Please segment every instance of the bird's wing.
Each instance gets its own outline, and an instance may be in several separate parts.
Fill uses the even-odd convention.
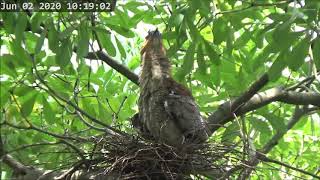
[[[184,134],[186,138],[186,139],[190,139],[192,141],[205,141],[208,137],[208,135],[206,129],[206,125],[201,116],[198,107],[191,96],[186,96],[173,94],[169,94],[164,103],[165,109],[166,111],[179,128]]]

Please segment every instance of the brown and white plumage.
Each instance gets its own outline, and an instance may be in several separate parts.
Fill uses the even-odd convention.
[[[158,30],[150,32],[146,38],[145,43],[141,51],[142,68],[141,73],[139,78],[141,91],[139,101],[139,117],[142,131],[150,133],[154,139],[167,144],[178,147],[186,143],[199,143],[205,141],[208,137],[205,124],[201,116],[198,108],[190,91],[185,87],[174,80],[171,75],[171,66],[169,60],[166,56],[166,52],[163,46],[161,36]]]

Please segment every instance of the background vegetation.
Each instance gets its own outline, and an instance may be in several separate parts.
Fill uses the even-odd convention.
[[[95,143],[87,142],[88,138],[96,138],[114,129],[123,131],[130,134],[136,134],[129,120],[137,111],[137,101],[139,94],[137,75],[139,71],[140,56],[139,51],[149,24],[156,26],[163,32],[163,39],[173,66],[174,79],[190,87],[204,117],[208,116],[219,109],[219,105],[237,97],[241,97],[259,77],[267,77],[267,81],[259,88],[260,92],[273,88],[285,88],[286,92],[303,93],[311,93],[308,100],[294,93],[301,101],[297,102],[283,98],[275,98],[260,106],[256,106],[244,113],[235,113],[233,118],[222,122],[223,127],[215,128],[209,141],[224,144],[237,144],[244,155],[243,162],[259,159],[249,154],[253,150],[260,150],[268,155],[268,162],[259,163],[262,159],[250,165],[256,166],[255,171],[246,175],[256,179],[283,179],[288,177],[306,179],[316,178],[320,176],[320,138],[319,101],[320,81],[319,77],[320,61],[320,2],[316,0],[252,0],[248,1],[228,0],[208,0],[172,1],[118,1],[113,12],[75,12],[38,12],[0,13],[1,54],[0,59],[1,73],[1,155],[8,154],[23,164],[45,169],[68,169],[81,159],[88,159]],[[10,178],[17,171],[4,164],[1,168],[1,179]],[[241,177],[244,171],[236,171],[229,175],[233,178]]]

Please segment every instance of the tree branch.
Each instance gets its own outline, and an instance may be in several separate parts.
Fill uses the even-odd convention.
[[[134,83],[138,85],[139,85],[139,79],[138,75],[137,75],[131,71],[126,67],[119,63],[114,59],[106,54],[106,53],[102,51],[98,51],[96,52],[89,52],[86,58],[88,59],[99,60],[103,61],[104,62],[114,69],[118,72],[126,77]]]
[[[281,87],[275,87],[277,88],[272,88],[263,92],[255,94],[253,97],[242,106],[234,111],[231,111],[233,106],[234,101],[228,101],[219,106],[218,110],[216,110],[213,114],[208,117],[209,128],[212,133],[228,122],[232,121],[234,118],[234,114],[238,116],[259,108],[276,101],[290,104],[299,105],[309,105],[320,106],[320,94],[312,92],[303,92],[287,91]]]
[[[268,80],[269,79],[267,74],[265,74],[261,76],[260,79],[259,79],[250,86],[250,88],[239,97],[232,102],[231,106],[230,111],[233,112],[236,110],[250,99],[260,90],[267,84]]]

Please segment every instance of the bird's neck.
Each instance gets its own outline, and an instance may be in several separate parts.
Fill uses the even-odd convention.
[[[140,76],[140,82],[143,83],[143,81],[152,80],[157,81],[157,80],[161,81],[164,79],[171,77],[171,66],[169,60],[164,54],[156,52],[148,51],[146,51],[142,56],[142,70]]]

